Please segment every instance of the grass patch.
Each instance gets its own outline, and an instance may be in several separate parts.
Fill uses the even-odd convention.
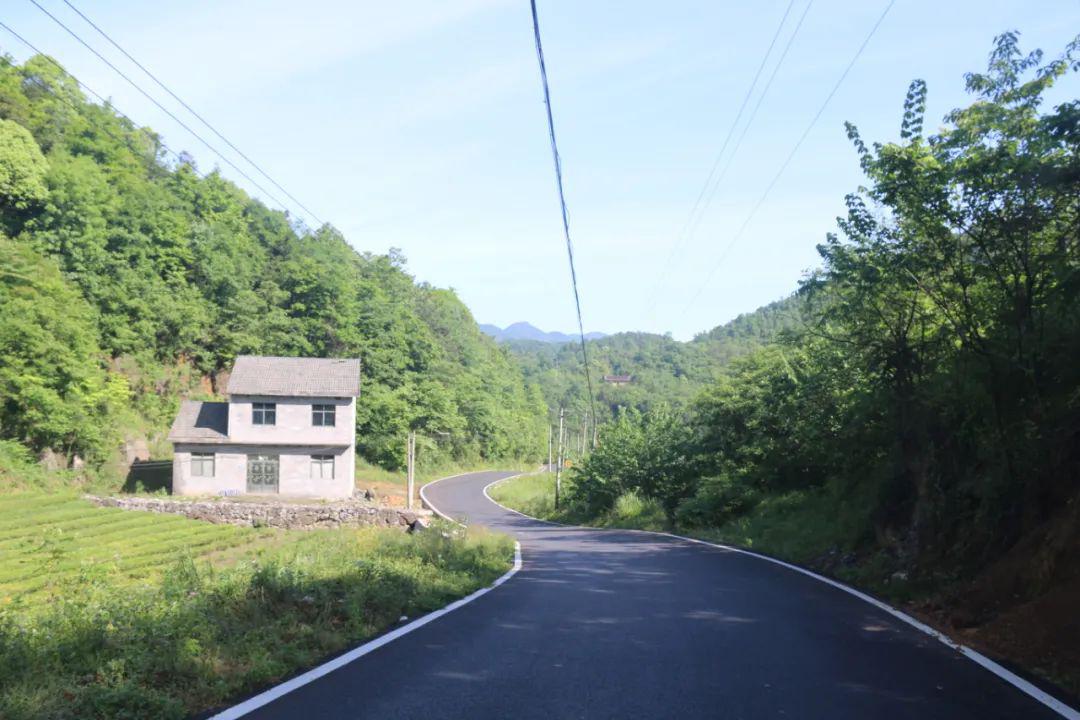
[[[14,440],[0,439],[0,492],[27,490],[57,490],[79,484],[80,479],[77,473],[68,470],[50,471],[37,461],[28,448]]]
[[[670,530],[662,506],[654,500],[648,498],[644,498],[633,492],[629,492],[621,495],[617,498],[612,509],[599,519],[599,525],[607,527],[617,527],[658,531]]]
[[[591,518],[580,513],[576,508],[564,504],[558,509],[554,508],[555,478],[554,473],[540,472],[510,478],[493,485],[489,490],[490,496],[500,504],[536,518],[570,524],[579,524],[600,527],[617,527],[654,530],[668,530],[662,508],[654,501],[640,496],[632,492],[624,494],[617,499],[611,511],[599,517]],[[569,488],[564,479],[564,492]]]
[[[565,516],[556,511],[554,504],[555,478],[553,473],[541,472],[517,476],[497,482],[488,489],[489,495],[497,502],[505,506],[534,517],[550,520],[558,520]]]
[[[708,528],[682,528],[681,533],[756,551],[809,567],[895,602],[905,602],[927,595],[934,587],[925,580],[908,580],[905,573],[902,580],[893,574],[904,567],[899,560],[873,548],[873,522],[869,514],[875,503],[875,488],[864,485],[848,490],[829,484],[821,488],[797,491],[762,498],[749,513],[716,527]]]
[[[410,535],[382,528],[294,531],[213,525],[175,516],[100,508],[69,496],[19,493],[0,496],[0,514],[6,534],[0,549],[0,671],[5,679],[0,691],[0,718],[182,718],[220,705],[314,664],[395,624],[402,614],[413,618],[492,582],[510,566],[513,543],[505,536],[436,523],[431,531]]]

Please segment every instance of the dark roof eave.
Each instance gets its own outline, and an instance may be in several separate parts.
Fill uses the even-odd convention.
[[[244,442],[223,438],[189,437],[174,437],[170,436],[168,441],[174,444],[209,445],[228,445],[238,447],[289,447],[310,448],[333,447],[349,447],[353,443],[346,442],[342,443],[332,442],[309,443],[274,441]]]

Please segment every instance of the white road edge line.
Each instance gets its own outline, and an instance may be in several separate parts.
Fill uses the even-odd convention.
[[[451,603],[340,655],[329,661],[212,716],[209,720],[235,720],[374,651],[379,648],[477,599],[506,582],[522,568],[521,544],[515,541],[513,566],[491,584]],[[434,507],[429,505],[438,515],[453,522],[457,522]],[[452,477],[458,477],[471,473],[463,473]]]
[[[950,647],[1068,720],[1080,720],[1080,712],[989,658],[970,648],[954,641],[946,635],[911,616],[854,588],[806,569],[778,559],[740,548],[670,533],[633,529],[611,528],[598,528],[565,524],[533,517],[502,504],[492,498],[488,491],[497,484],[514,479],[518,475],[493,481],[483,488],[483,494],[491,502],[505,510],[541,523],[584,530],[629,532],[665,536],[749,556],[770,562],[823,582],[858,598],[872,605]]]

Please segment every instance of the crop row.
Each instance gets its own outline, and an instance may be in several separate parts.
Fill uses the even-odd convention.
[[[141,513],[120,512],[122,514],[100,518],[91,518],[86,521],[61,526],[64,533],[81,542],[98,542],[111,535],[121,532],[129,533],[133,530],[165,531],[192,522],[184,517],[169,515],[148,515]]]
[[[105,536],[122,530],[142,527],[151,528],[173,527],[187,520],[178,516],[142,516],[138,514],[119,511],[118,514],[97,515],[96,513],[84,519],[62,524],[38,527],[20,534],[0,534],[0,550],[15,550],[19,548],[40,545],[50,530],[58,529],[62,532],[65,542],[82,542],[95,541]]]
[[[109,568],[111,578],[133,581],[154,577],[167,570],[180,558],[188,555],[200,556],[237,546],[235,542],[227,539],[208,538],[197,542],[190,543],[167,554],[144,555],[130,559],[122,565]],[[0,595],[18,595],[23,598],[46,591],[49,585],[73,578],[76,573],[66,573],[62,575],[46,577],[37,576],[19,582],[0,585]]]
[[[126,538],[136,538],[150,534],[181,532],[185,529],[213,527],[223,532],[237,529],[211,525],[174,516],[130,515],[118,515],[105,518],[109,522],[99,522],[81,528],[69,526],[53,526],[62,531],[54,537],[40,531],[30,534],[25,534],[19,537],[29,543],[23,543],[20,547],[31,547],[35,541],[55,540],[60,545],[84,544],[89,547],[99,544],[108,544],[100,535],[113,535],[118,531],[123,531]],[[14,538],[8,538],[8,544]]]
[[[0,583],[7,583],[31,577],[40,572],[54,573],[80,570],[86,561],[99,562],[114,558],[121,567],[125,559],[184,547],[196,540],[206,538],[235,538],[238,543],[245,539],[238,533],[227,532],[236,529],[210,525],[196,525],[177,531],[166,529],[129,538],[114,538],[109,542],[64,552],[51,566],[42,561],[41,553],[24,554],[12,562],[6,562],[0,568]],[[37,560],[32,567],[26,564],[32,559]]]
[[[166,570],[174,561],[187,554],[201,555],[233,547],[243,542],[242,537],[205,537],[187,542],[182,546],[135,553],[123,558],[109,569],[110,573],[134,580],[158,574],[153,572],[142,572],[148,568],[155,567],[159,570]],[[78,574],[74,570],[69,572],[51,573],[47,577],[40,574],[0,583],[0,595],[20,595],[25,599],[46,589],[50,584],[63,581]]]
[[[42,524],[61,522],[78,518],[85,515],[88,508],[93,507],[88,502],[81,500],[74,500],[34,510],[20,509],[3,510],[0,519],[0,533],[7,535],[13,532],[24,532]]]
[[[0,495],[0,512],[5,513],[17,510],[26,510],[40,507],[74,502],[80,500],[76,495],[68,493],[64,494],[24,493],[9,493]]]

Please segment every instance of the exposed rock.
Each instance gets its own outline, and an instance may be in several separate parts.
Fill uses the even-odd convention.
[[[210,385],[213,393],[219,395],[225,395],[229,379],[231,375],[230,371],[225,369],[221,369],[212,374],[210,378]]]
[[[369,488],[364,491],[363,496],[366,500],[370,501],[374,501],[376,499],[376,495],[372,489]]]
[[[65,454],[49,449],[45,449],[40,453],[39,458],[42,465],[48,470],[52,471],[66,469],[68,464],[68,460]]]
[[[150,453],[147,440],[141,437],[128,440],[125,442],[123,447],[125,455],[126,465],[129,467],[137,461],[146,461],[150,459]]]
[[[424,518],[416,518],[409,526],[409,532],[411,533],[422,532],[428,530],[430,526],[430,522]]]
[[[430,516],[429,511],[406,511],[354,501],[318,504],[231,501],[227,500],[199,500],[191,501],[168,498],[85,496],[89,500],[100,506],[180,515],[219,524],[296,529],[372,526],[408,529],[419,520],[421,515]]]

